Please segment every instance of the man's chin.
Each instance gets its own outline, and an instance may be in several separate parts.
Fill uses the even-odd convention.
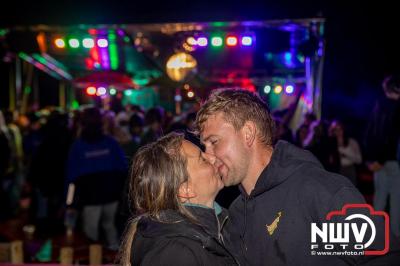
[[[233,186],[234,185],[232,181],[232,180],[227,177],[222,177],[222,181],[225,187]]]

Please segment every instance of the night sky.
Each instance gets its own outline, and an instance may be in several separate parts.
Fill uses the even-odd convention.
[[[352,125],[355,136],[362,132],[376,96],[380,91],[380,83],[385,75],[400,71],[400,54],[398,40],[400,21],[398,11],[394,3],[387,4],[383,1],[347,1],[343,3],[336,1],[191,1],[167,1],[159,2],[146,0],[145,2],[135,1],[70,1],[66,3],[48,1],[13,2],[9,8],[4,7],[4,2],[0,10],[0,26],[7,26],[37,24],[62,25],[91,24],[102,24],[170,22],[214,21],[257,20],[303,18],[322,16],[326,18],[325,33],[327,45],[324,72],[323,103],[323,116],[330,119],[336,117],[341,118]]]

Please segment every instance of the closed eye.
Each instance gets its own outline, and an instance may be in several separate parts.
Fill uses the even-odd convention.
[[[210,141],[211,145],[215,145],[217,142],[217,140],[212,140],[214,141]]]

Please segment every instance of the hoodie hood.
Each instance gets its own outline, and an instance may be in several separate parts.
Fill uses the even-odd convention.
[[[263,171],[259,177],[253,190],[250,195],[252,198],[275,187],[284,182],[294,173],[306,165],[308,165],[319,168],[323,168],[322,164],[318,160],[311,152],[307,151],[285,141],[279,140],[274,148],[270,162]],[[242,194],[246,195],[246,193],[242,187],[240,187]]]

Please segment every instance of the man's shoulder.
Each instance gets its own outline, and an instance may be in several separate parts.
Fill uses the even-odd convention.
[[[341,175],[327,171],[323,168],[311,163],[305,163],[298,168],[282,185],[288,189],[296,199],[301,206],[308,210],[313,209],[320,211],[325,209],[341,207],[340,205],[347,203],[360,203],[364,201],[362,195],[349,179]]]
[[[311,213],[315,217],[324,217],[328,211],[339,210],[346,204],[351,203],[364,203],[364,198],[358,190],[346,177],[323,170],[316,175],[304,176],[298,184],[297,193],[298,199],[301,205]]]
[[[319,167],[315,167],[314,165],[310,164],[306,164],[299,168],[297,172],[293,173],[293,176],[286,181],[291,182],[297,185],[299,191],[304,190],[308,191],[311,190],[322,190],[328,194],[335,194],[339,190],[345,187],[355,188],[349,179],[339,174],[331,172]]]

